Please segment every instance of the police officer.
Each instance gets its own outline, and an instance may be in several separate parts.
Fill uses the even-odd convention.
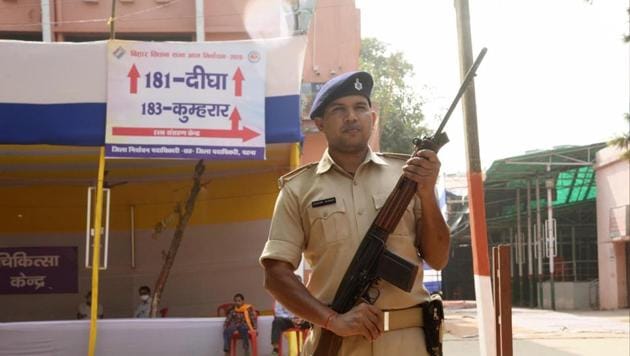
[[[268,240],[259,259],[265,270],[265,288],[280,302],[297,315],[316,324],[304,348],[306,356],[314,351],[321,328],[325,328],[344,338],[339,355],[426,355],[419,304],[429,300],[429,294],[422,284],[422,258],[434,269],[442,269],[447,263],[450,234],[448,228],[439,210],[434,191],[440,165],[437,155],[430,150],[422,150],[414,156],[374,153],[368,145],[377,117],[372,108],[370,97],[373,84],[372,76],[365,72],[349,72],[332,79],[322,86],[314,101],[310,114],[319,130],[325,134],[329,146],[319,162],[308,164],[280,178],[279,183],[281,190],[276,202]],[[345,272],[364,235],[398,180],[402,174],[417,183],[417,190],[414,198],[407,208],[399,224],[388,239],[387,246],[394,253],[420,266],[414,286],[408,294],[385,281],[378,282],[379,297],[373,306],[362,302],[346,313],[338,314],[329,307]],[[313,268],[308,286],[303,286],[292,272],[299,266],[302,254]]]

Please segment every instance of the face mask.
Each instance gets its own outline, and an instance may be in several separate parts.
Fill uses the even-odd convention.
[[[149,295],[148,295],[144,294],[146,295],[141,295],[140,298],[142,301],[147,301],[149,299]]]

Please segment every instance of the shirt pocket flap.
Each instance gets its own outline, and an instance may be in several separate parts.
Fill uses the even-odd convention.
[[[336,202],[338,203],[323,206],[315,207],[310,206],[307,208],[309,225],[309,237],[308,246],[314,251],[322,251],[328,245],[332,243],[337,243],[349,238],[349,219],[346,213],[346,209],[342,200]]]
[[[307,209],[308,211],[309,220],[311,224],[315,223],[318,220],[325,220],[337,214],[345,214],[346,210],[344,204],[338,202],[333,204],[316,207],[309,206]]]

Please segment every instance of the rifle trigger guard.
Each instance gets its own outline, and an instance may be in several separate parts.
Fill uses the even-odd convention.
[[[375,282],[366,292],[364,298],[366,302],[373,305],[380,296],[380,291],[378,288],[376,283]]]

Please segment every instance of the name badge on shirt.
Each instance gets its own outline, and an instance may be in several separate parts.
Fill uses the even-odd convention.
[[[312,208],[328,205],[337,203],[336,202],[336,198],[334,197],[330,197],[332,198],[328,198],[312,202]]]

